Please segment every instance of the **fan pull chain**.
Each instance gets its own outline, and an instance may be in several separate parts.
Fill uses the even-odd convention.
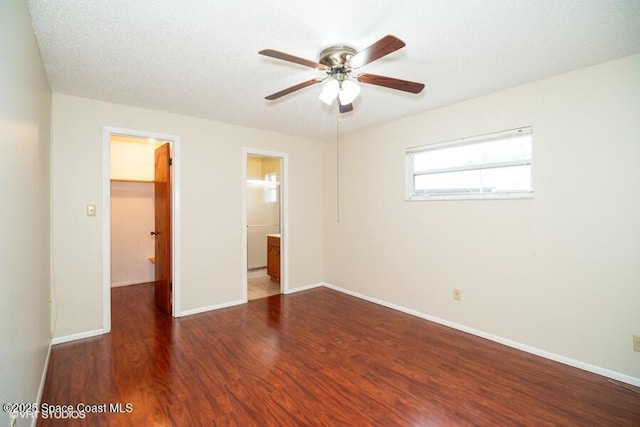
[[[336,222],[339,223],[340,221],[340,163],[339,126],[341,121],[338,116],[336,119]]]

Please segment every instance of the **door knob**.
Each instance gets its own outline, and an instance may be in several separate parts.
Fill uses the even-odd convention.
[[[156,231],[151,231],[150,234],[151,236],[158,235],[161,233]]]

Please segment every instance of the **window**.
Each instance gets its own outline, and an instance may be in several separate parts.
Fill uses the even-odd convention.
[[[407,150],[407,182],[408,200],[488,198],[532,197],[531,178],[532,156],[532,127],[518,129],[451,141],[413,147]]]
[[[265,182],[267,186],[266,199],[266,203],[274,203],[278,201],[278,187],[279,183],[277,181],[277,173],[269,173],[265,175]]]

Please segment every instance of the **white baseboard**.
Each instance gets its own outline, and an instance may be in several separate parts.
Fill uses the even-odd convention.
[[[187,310],[182,311],[174,317],[182,317],[206,312],[221,309],[243,304],[247,302],[246,300],[238,300],[216,305],[213,305],[201,307],[195,309]]]
[[[315,283],[311,284],[291,289],[291,288],[287,290],[285,294],[291,294],[316,288],[325,286],[325,283]]]
[[[538,356],[587,371],[618,381],[640,387],[640,379],[624,374],[550,352],[476,329],[391,303],[362,294],[324,282],[320,282],[288,290],[287,295],[323,286],[348,295],[389,308],[480,337]],[[231,302],[182,311],[177,317],[182,317],[230,307],[247,303],[244,299]],[[53,338],[51,344],[53,345],[101,335],[105,332],[101,329],[60,337]]]
[[[97,336],[102,335],[105,333],[103,329],[94,330],[75,334],[60,337],[56,337],[52,338],[52,344],[54,345],[83,339]]]
[[[551,360],[603,376],[615,380],[640,387],[640,378],[636,378],[631,376],[573,359],[508,339],[488,333],[414,310],[384,301],[342,288],[325,282],[323,286],[351,296],[408,314],[471,334],[529,353]]]

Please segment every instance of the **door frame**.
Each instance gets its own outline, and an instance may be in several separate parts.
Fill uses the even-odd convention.
[[[110,207],[111,193],[110,189],[111,173],[111,167],[110,144],[111,136],[115,134],[141,138],[154,138],[168,141],[171,146],[172,168],[172,185],[171,189],[172,195],[171,219],[172,223],[172,280],[173,284],[172,317],[180,317],[181,313],[180,259],[180,157],[180,136],[130,129],[110,127],[104,126],[103,131],[103,154],[102,169],[103,173],[102,192],[103,217],[102,224],[102,245],[103,313],[103,333],[111,332],[111,220]]]
[[[248,256],[247,227],[248,223],[247,206],[247,161],[249,155],[279,158],[280,160],[281,171],[280,190],[281,194],[280,201],[280,223],[281,245],[281,280],[280,285],[282,294],[289,294],[289,257],[288,208],[289,204],[288,197],[289,182],[288,177],[288,154],[284,153],[244,147],[242,151],[241,197],[242,215],[242,299],[245,304],[248,300],[247,280]]]

